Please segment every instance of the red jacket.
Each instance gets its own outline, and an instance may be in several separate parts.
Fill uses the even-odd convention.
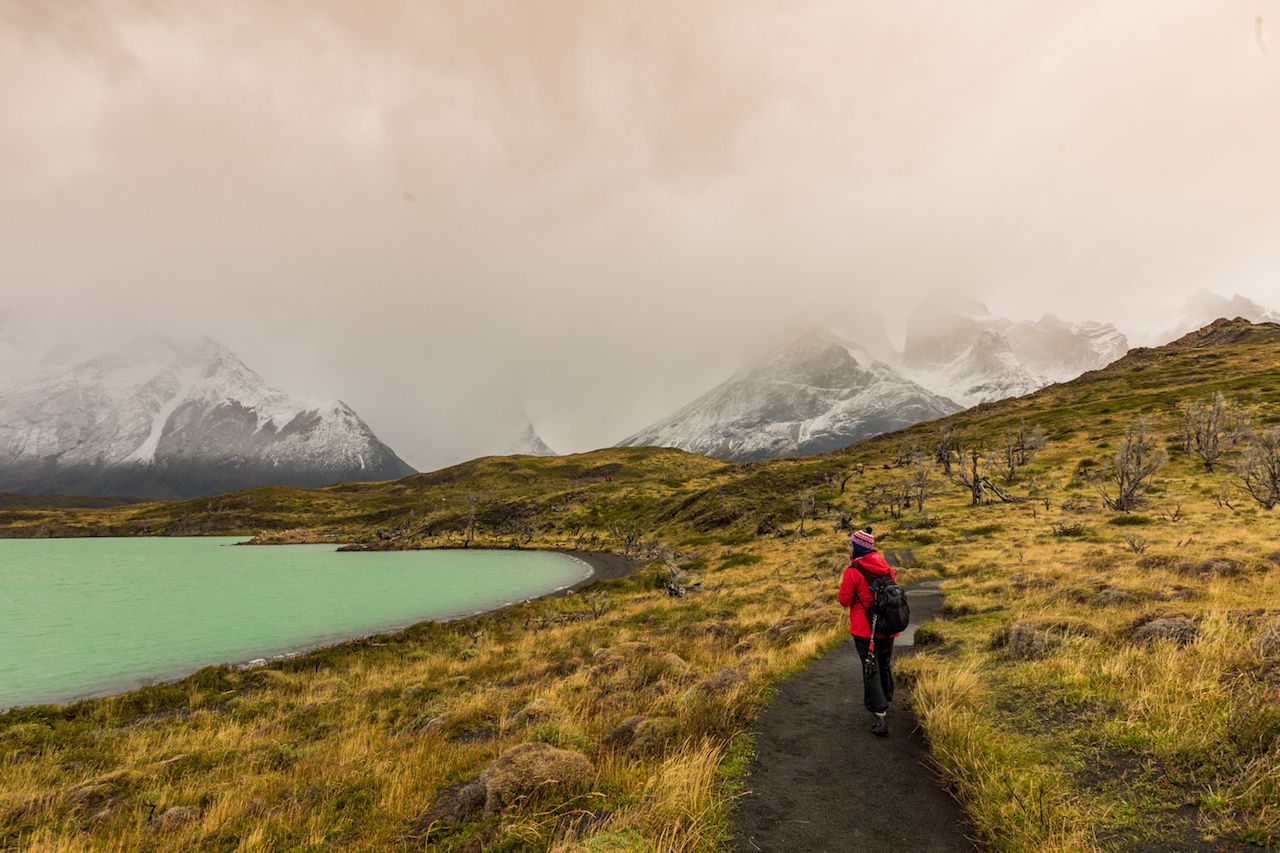
[[[893,569],[883,558],[879,552],[873,552],[853,561],[844,572],[838,594],[838,601],[844,607],[850,610],[850,635],[861,638],[870,638],[871,632],[866,610],[873,602],[873,596],[866,578],[857,570],[859,566],[872,575],[888,575],[896,584],[896,575]],[[882,634],[877,631],[876,637],[897,637],[899,634]]]

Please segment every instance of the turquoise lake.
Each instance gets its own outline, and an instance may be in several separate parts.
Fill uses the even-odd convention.
[[[571,557],[549,552],[472,550],[338,553],[333,545],[237,546],[238,537],[0,540],[0,708],[44,702],[56,702],[130,689],[150,682],[180,677],[204,665],[259,659],[428,620],[467,615],[562,589],[591,575],[588,565]]]

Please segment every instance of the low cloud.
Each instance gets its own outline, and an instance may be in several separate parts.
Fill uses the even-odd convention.
[[[1053,8],[998,1],[976,11],[942,3],[492,3],[315,2],[185,4],[149,1],[0,2],[0,303],[33,303],[80,336],[155,326],[219,336],[275,384],[304,394],[345,398],[393,445],[424,466],[479,452],[515,431],[526,410],[556,449],[577,450],[610,443],[680,405],[786,335],[819,321],[854,329],[882,314],[897,327],[911,306],[935,293],[965,293],[1018,317],[1051,312],[1137,328],[1202,286],[1280,303],[1278,223],[1280,64],[1265,47],[1278,2],[1172,2],[1148,9],[1093,1]]]

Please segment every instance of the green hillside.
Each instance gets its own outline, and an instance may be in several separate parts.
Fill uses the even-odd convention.
[[[909,567],[903,577],[944,576],[948,615],[920,632],[927,645],[904,672],[939,765],[989,847],[1008,850],[1183,849],[1206,843],[1280,844],[1280,518],[1249,493],[1238,469],[1265,471],[1267,441],[1280,422],[1280,327],[1223,321],[1162,349],[1135,351],[1114,366],[1020,399],[988,405],[818,457],[733,465],[672,450],[615,449],[558,458],[492,457],[394,482],[307,489],[259,489],[192,501],[84,509],[21,506],[0,509],[0,536],[247,534],[264,543],[338,541],[358,548],[513,547],[605,549],[634,556],[644,565],[633,577],[468,620],[422,626],[245,671],[211,666],[182,682],[62,707],[18,709],[0,717],[0,847],[141,849],[280,848],[567,850],[713,850],[728,839],[728,807],[751,751],[745,732],[776,679],[830,648],[847,628],[834,596],[849,524],[874,523],[881,543]],[[1113,474],[1125,443],[1159,464],[1126,501]],[[1185,430],[1193,404],[1202,425],[1212,412],[1213,472]],[[551,762],[564,784],[523,790],[519,775],[536,762]],[[487,769],[488,800],[469,802],[466,783]],[[146,815],[186,807],[162,827]],[[530,741],[549,746],[507,754]]]

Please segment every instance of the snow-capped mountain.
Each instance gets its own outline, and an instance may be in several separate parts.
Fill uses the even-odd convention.
[[[888,365],[871,357],[865,350],[823,328],[809,334],[754,365],[740,371],[730,379],[667,418],[624,440],[619,446],[655,446],[674,447],[706,455],[741,461],[794,456],[834,450],[859,439],[952,414],[961,407],[909,380]]]
[[[998,331],[984,330],[963,354],[945,368],[937,385],[950,389],[956,399],[977,403],[990,401],[1032,393],[1047,384],[1043,376],[1035,372],[1015,354],[1009,339]]]
[[[528,423],[522,433],[499,453],[503,455],[555,456],[559,455],[546,444],[536,431],[532,423]]]
[[[1101,368],[1123,356],[1130,349],[1127,339],[1113,325],[1095,322],[1073,324],[1047,314],[1037,321],[1014,321],[992,314],[983,304],[970,301],[932,301],[917,308],[908,319],[906,342],[901,365],[904,374],[929,389],[967,406],[1030,393],[1052,383],[1070,380],[1089,370]]]
[[[178,341],[159,336],[138,339],[95,357],[64,362],[47,352],[39,356],[0,331],[0,490],[149,497],[188,497],[259,485],[318,485],[340,481],[389,479],[413,472],[350,408],[340,401],[307,402],[270,387],[225,347],[209,339]]]
[[[1172,319],[1166,316],[1158,331],[1144,336],[1145,343],[1152,346],[1159,346],[1177,339],[1192,331],[1198,330],[1218,319],[1234,319],[1240,317],[1255,323],[1267,322],[1280,323],[1280,309],[1272,309],[1238,293],[1228,298],[1207,290],[1201,290],[1189,297],[1178,315]]]

